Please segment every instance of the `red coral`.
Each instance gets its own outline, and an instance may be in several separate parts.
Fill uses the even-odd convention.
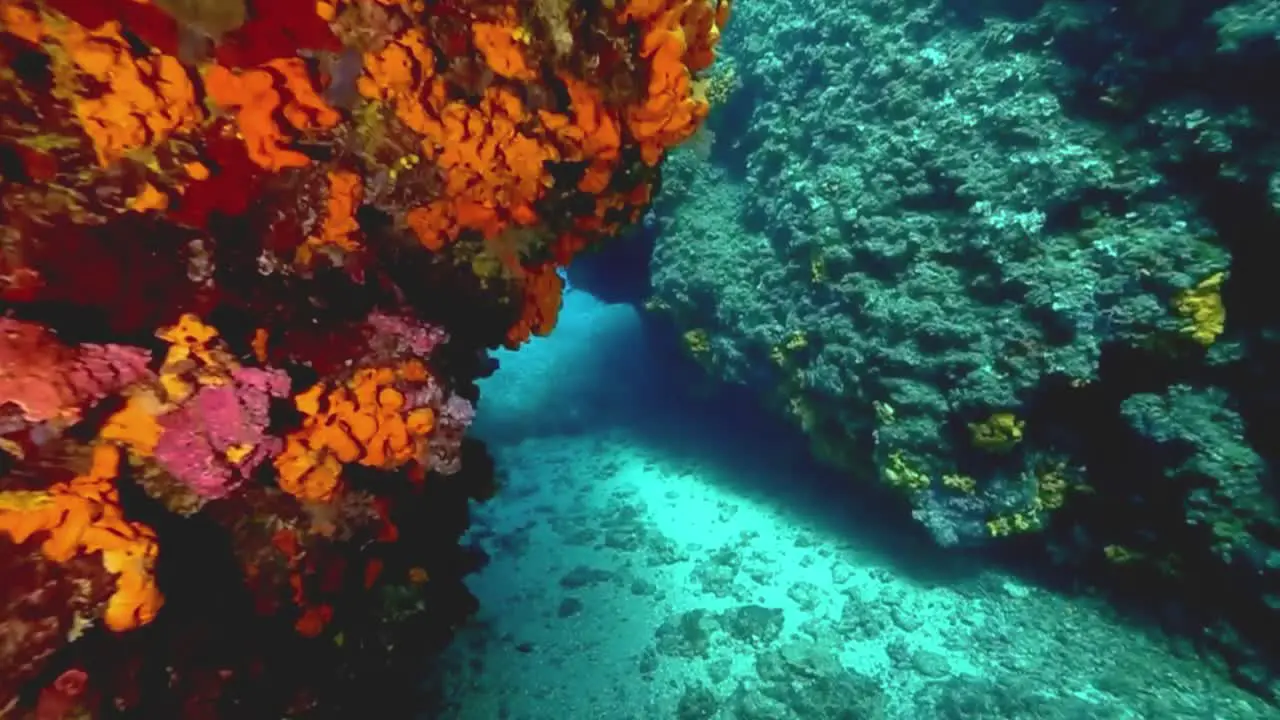
[[[108,22],[119,22],[130,30],[133,35],[165,54],[176,55],[178,51],[178,24],[173,18],[154,5],[133,0],[96,0],[92,3],[81,0],[45,0],[46,5],[57,10],[86,28],[97,28]]]
[[[0,585],[0,626],[4,640],[0,645],[0,667],[6,671],[0,674],[0,704],[15,696],[18,687],[40,674],[79,622],[97,615],[111,592],[112,578],[97,560],[87,557],[79,557],[62,564],[50,560],[37,551],[22,548],[10,542],[8,535],[0,531],[0,576],[5,579]]]
[[[175,222],[195,228],[205,227],[211,214],[218,213],[230,216],[242,214],[246,211],[259,185],[263,170],[250,159],[243,142],[231,135],[215,130],[207,134],[204,145],[205,155],[212,168],[207,178],[191,183],[176,209],[169,214]]]
[[[248,22],[222,39],[215,56],[220,64],[235,68],[246,68],[261,64],[273,59],[291,57],[301,50],[340,52],[343,46],[327,24],[317,13],[315,0],[259,0],[250,4],[250,18]]]
[[[71,668],[59,675],[52,684],[41,691],[36,708],[36,720],[60,720],[72,716],[80,707],[80,698],[84,693],[88,684],[88,674],[77,668]]]

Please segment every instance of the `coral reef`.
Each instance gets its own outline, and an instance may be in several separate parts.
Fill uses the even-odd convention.
[[[19,717],[332,717],[407,710],[420,660],[442,646],[476,607],[461,579],[484,559],[461,543],[470,504],[493,493],[493,466],[482,446],[466,437],[480,400],[473,381],[490,371],[489,349],[518,346],[555,328],[563,286],[560,271],[577,254],[639,221],[655,194],[665,151],[693,135],[708,113],[702,78],[711,64],[729,6],[704,0],[638,0],[574,5],[507,1],[277,0],[178,3],[156,0],[0,0],[0,539],[0,715]]]

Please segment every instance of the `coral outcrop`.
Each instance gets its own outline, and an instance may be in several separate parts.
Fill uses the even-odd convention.
[[[727,382],[770,389],[768,401],[862,489],[889,485],[909,515],[940,544],[1029,557],[1073,587],[1088,583],[1138,594],[1140,606],[1161,608],[1209,651],[1225,653],[1238,680],[1272,698],[1280,698],[1280,656],[1266,639],[1280,618],[1280,520],[1276,512],[1277,422],[1277,301],[1268,249],[1280,223],[1280,150],[1274,94],[1261,70],[1278,62],[1276,3],[1251,0],[1206,3],[1004,2],[794,0],[742,7],[724,47],[737,77],[708,125],[713,143],[668,163],[650,306],[673,320],[693,359]]]
[[[707,114],[698,79],[711,63],[727,13],[705,0],[661,0],[555,5],[501,0],[233,0],[226,2],[0,0],[0,573],[0,714],[56,716],[305,717],[401,710],[420,656],[442,646],[476,606],[461,580],[482,558],[459,542],[468,525],[468,505],[493,493],[491,460],[467,432],[480,402],[474,381],[490,371],[489,349],[518,346],[555,328],[563,286],[558,269],[639,219],[654,198],[664,152],[692,135]]]

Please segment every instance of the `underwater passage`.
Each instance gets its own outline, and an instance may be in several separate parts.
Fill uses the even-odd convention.
[[[719,0],[0,0],[0,718],[351,717],[706,719],[1280,717],[1280,375],[1280,301],[1269,248],[1280,229],[1280,104],[1271,86],[1280,61],[1280,12],[1274,0],[781,0],[735,5]]]

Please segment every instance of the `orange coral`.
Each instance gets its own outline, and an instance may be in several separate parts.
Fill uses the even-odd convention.
[[[172,201],[171,217],[134,218],[121,227],[161,229],[179,221],[191,243],[193,294],[164,287],[173,273],[134,272],[163,306],[234,307],[228,328],[242,325],[262,303],[242,303],[205,281],[235,279],[239,267],[251,268],[262,237],[261,269],[277,276],[279,289],[302,288],[277,255],[306,237],[296,259],[305,264],[319,252],[335,257],[390,238],[359,227],[355,213],[366,202],[408,228],[433,252],[465,237],[455,256],[428,259],[430,283],[452,288],[451,267],[471,263],[486,293],[511,301],[505,343],[514,347],[555,327],[564,286],[556,268],[639,213],[658,175],[635,159],[653,166],[670,146],[688,137],[708,110],[692,78],[711,62],[728,6],[724,0],[617,0],[588,6],[568,5],[559,31],[529,3],[402,0],[319,0],[313,7],[348,49],[293,57],[296,47],[243,32],[217,51],[217,63],[201,63],[200,75],[146,45],[172,50],[173,45],[111,22],[92,32],[34,11],[29,0],[0,0],[7,43],[45,43],[61,92],[85,81],[70,100],[103,164],[123,158],[131,166],[93,176],[108,181],[111,208],[123,196],[136,211],[161,210]],[[100,464],[58,492],[0,493],[0,529],[27,539],[37,532],[44,552],[61,559],[96,548],[120,582],[106,613],[112,628],[147,622],[160,603],[152,575],[155,539],[122,519],[109,482],[126,450],[134,462],[168,446],[158,419],[206,385],[224,383],[238,364],[214,329],[188,314],[157,334],[169,345],[156,385],[131,384],[124,405],[104,423]],[[274,461],[281,490],[309,503],[339,496],[355,465],[385,469],[414,466],[408,474],[420,483],[428,472],[418,464],[437,420],[431,410],[411,407],[409,384],[429,380],[422,363],[352,370],[335,380],[330,352],[314,368],[324,380],[293,399],[302,419]],[[246,348],[265,365],[269,352],[296,360],[311,356],[310,335],[271,337],[261,328]],[[364,301],[390,299],[402,280],[370,268]],[[304,605],[294,627],[306,636],[323,632],[333,609]],[[285,31],[296,4],[265,0],[250,8]],[[324,68],[333,105],[350,109],[355,122],[339,128],[342,117],[320,94],[317,69]],[[222,451],[234,461],[245,460],[261,445],[239,444]],[[151,263],[129,245],[120,256],[148,271]],[[215,210],[233,220],[212,226],[214,241],[202,229]],[[540,37],[534,43],[516,13],[531,14]],[[334,285],[304,282],[317,304]],[[304,167],[308,170],[265,179],[259,171]],[[371,585],[382,571],[373,560],[363,568]],[[394,542],[396,529],[389,521],[379,541]],[[60,152],[49,175],[69,169]],[[321,182],[328,182],[323,204],[312,200]],[[427,582],[426,568],[414,568],[413,582]],[[434,302],[431,296],[410,295],[415,306]],[[118,520],[111,539],[95,534]],[[350,276],[358,281],[362,264],[352,263]],[[576,40],[585,57],[569,56]],[[197,261],[233,265],[195,268]],[[336,509],[309,508],[335,518]],[[205,124],[205,102],[216,118]],[[449,443],[462,432],[449,425]],[[234,230],[253,234],[241,243]]]
[[[509,8],[508,16],[503,23],[475,23],[472,27],[474,40],[489,67],[499,76],[509,79],[527,81],[535,79],[537,75],[529,66],[525,60],[522,39],[527,40],[528,36],[527,32],[515,24],[513,18],[514,12]]]
[[[719,28],[724,28],[732,14],[732,0],[719,0],[716,9],[716,23]]]
[[[439,249],[464,229],[478,230],[487,238],[494,238],[512,223],[527,225],[537,221],[533,206],[551,182],[546,163],[561,157],[554,146],[522,131],[519,126],[529,118],[521,101],[510,90],[490,88],[476,108],[458,100],[445,104],[437,117],[424,117],[422,122],[424,155],[435,161],[445,175],[445,200],[435,202],[411,213],[406,221],[426,247]]]
[[[523,129],[530,116],[518,96],[506,88],[490,87],[477,105],[458,100],[448,101],[443,79],[434,75],[434,56],[420,30],[410,29],[378,51],[365,54],[365,72],[357,83],[362,96],[390,103],[400,121],[422,136],[422,157],[439,165],[445,179],[444,198],[410,212],[405,221],[426,247],[438,250],[464,229],[477,230],[491,239],[511,223],[530,224],[537,220],[533,207],[551,181],[544,163],[560,159],[555,147]],[[510,25],[496,25],[476,33],[497,45],[485,45],[495,54],[502,41],[516,43]],[[490,60],[520,76],[513,62]]]
[[[440,250],[456,237],[458,228],[453,221],[450,202],[438,200],[412,210],[406,216],[406,222],[424,247],[434,252]]]
[[[22,544],[38,533],[47,533],[40,550],[55,562],[65,562],[81,554],[100,552],[104,568],[117,576],[117,589],[108,600],[104,613],[105,624],[112,630],[123,631],[151,622],[164,602],[155,581],[153,570],[158,551],[154,533],[144,525],[126,520],[118,504],[118,495],[112,481],[117,476],[120,458],[119,449],[102,443],[94,447],[90,471],[65,483],[57,483],[44,492],[0,492],[0,531],[6,532],[14,543]]]
[[[39,11],[31,3],[20,0],[0,0],[0,29],[33,44],[38,44],[44,36],[44,26]]]
[[[687,48],[683,63],[692,71],[698,71],[709,67],[715,60],[715,48],[719,43],[721,31],[728,19],[730,4],[725,0],[714,8],[709,2],[698,1],[687,3],[680,20],[687,43]]]
[[[169,197],[150,183],[146,183],[138,193],[126,203],[129,209],[136,212],[146,212],[152,210],[163,211],[168,207]]]
[[[508,219],[532,206],[541,196],[551,179],[544,163],[560,158],[555,148],[521,131],[519,125],[528,119],[523,103],[509,90],[493,87],[488,90],[477,108],[460,101],[451,102],[443,108],[438,121],[429,125],[424,149],[445,171],[447,197],[455,199],[456,218],[459,225],[482,231],[488,237],[494,237],[504,228]]]
[[[92,32],[69,19],[45,28],[63,47],[74,66],[95,84],[93,93],[77,89],[74,100],[75,112],[93,145],[100,164],[106,166],[131,150],[160,143],[174,132],[195,130],[205,115],[196,101],[195,86],[177,58],[162,53],[138,57],[124,37],[119,23],[108,22]],[[30,24],[23,26],[27,32],[34,32]]]
[[[583,158],[609,161],[617,159],[621,144],[621,136],[617,117],[604,106],[600,92],[583,82],[569,76],[562,76],[568,92],[574,116],[574,123],[571,130],[561,134],[561,137],[571,137],[580,147]]]
[[[364,55],[364,72],[357,82],[357,89],[365,98],[389,102],[398,119],[411,129],[425,135],[427,118],[436,112],[446,99],[444,81],[434,74],[434,53],[428,48],[425,36],[418,28],[410,28],[381,49]]]
[[[595,206],[593,215],[583,215],[574,219],[573,226],[576,231],[559,234],[551,246],[552,257],[560,266],[567,266],[575,255],[589,244],[589,238],[617,232],[623,222],[632,223],[638,221],[640,209],[646,206],[650,199],[651,187],[648,183],[639,183],[630,190],[602,193],[595,196]]]
[[[162,433],[162,429],[156,417],[163,413],[163,408],[157,400],[148,393],[140,392],[130,396],[124,407],[110,416],[100,432],[101,439],[117,442],[127,447],[137,455],[145,457],[153,453]]]
[[[329,501],[338,490],[342,464],[353,463],[376,468],[391,469],[403,466],[419,454],[435,423],[434,413],[428,408],[407,409],[404,395],[393,386],[400,379],[419,380],[425,377],[425,369],[419,362],[411,361],[396,368],[383,367],[358,370],[346,384],[326,391],[325,384],[317,384],[295,397],[295,406],[306,418],[302,427],[287,438],[285,450],[275,461],[281,489],[305,500]]]
[[[692,98],[690,72],[683,62],[686,46],[685,34],[678,22],[676,11],[670,11],[649,29],[643,40],[640,54],[649,60],[650,71],[646,97],[641,103],[628,107],[626,117],[631,134],[640,143],[642,158],[647,165],[656,165],[665,149],[688,138],[706,116],[709,109],[708,103]]]
[[[641,23],[643,36],[639,53],[649,64],[649,78],[645,100],[628,107],[626,114],[628,129],[641,146],[642,159],[649,165],[656,165],[665,149],[685,141],[706,117],[709,107],[705,99],[693,94],[690,73],[708,67],[714,59],[714,50],[719,40],[721,26],[728,20],[729,10],[725,4],[712,5],[704,0],[631,0],[618,15],[623,22],[634,21]]]
[[[306,155],[288,148],[289,141],[286,131],[276,119],[278,113],[293,129],[304,132],[333,128],[341,117],[317,92],[313,86],[305,62],[299,58],[281,58],[271,60],[255,68],[238,73],[220,65],[211,66],[205,76],[206,91],[217,104],[235,111],[237,123],[250,157],[258,165],[274,172],[287,167],[303,167],[311,161]]]
[[[286,440],[285,450],[275,459],[281,489],[305,501],[326,502],[334,498],[337,491],[342,467],[340,461],[331,454],[324,452],[324,448],[313,449],[305,440],[305,436],[299,434]]]
[[[182,164],[184,169],[192,180],[199,181],[207,180],[211,175],[207,166],[200,162],[193,161]]]
[[[670,0],[627,0],[619,13],[619,19],[624,22],[648,20],[667,9],[670,4]]]
[[[533,336],[545,336],[553,330],[557,321],[562,299],[563,282],[553,264],[549,263],[539,268],[526,271],[523,290],[524,298],[521,317],[513,327],[508,330],[506,341],[508,347],[515,348]]]
[[[404,222],[426,248],[438,252],[467,229],[493,240],[512,225],[531,225],[538,221],[536,206],[552,182],[548,164],[564,160],[587,162],[577,184],[582,193],[601,194],[610,186],[621,153],[623,120],[604,104],[601,93],[582,80],[560,73],[570,101],[570,116],[544,108],[531,115],[518,95],[499,84],[486,89],[478,104],[449,99],[443,79],[434,74],[434,55],[421,31],[411,28],[376,52],[367,53],[358,88],[366,98],[388,102],[402,122],[422,136],[422,158],[436,165],[445,182],[441,196],[409,211]],[[709,111],[705,99],[695,95],[689,70],[709,63],[719,35],[719,9],[703,0],[637,0],[620,9],[620,19],[642,24],[640,54],[650,65],[647,97],[624,110],[626,129],[639,144],[644,162],[655,165],[665,149],[689,137]],[[500,19],[472,24],[473,40],[495,73],[506,79],[531,80],[537,76],[525,53],[528,37],[510,8]]]
[[[593,194],[603,192],[611,181],[613,169],[618,159],[621,145],[621,133],[617,116],[605,107],[600,93],[583,81],[563,73],[560,77],[567,89],[573,114],[572,119],[563,115],[544,110],[538,113],[543,126],[552,131],[559,141],[565,160],[592,160],[578,184],[578,190]]]
[[[356,252],[362,247],[355,237],[360,228],[354,216],[363,198],[363,189],[361,177],[355,173],[343,170],[334,170],[328,172],[329,190],[326,211],[319,234],[310,236],[298,251],[298,259],[303,265],[308,264],[316,251],[330,247],[345,252]]]
[[[191,359],[195,359],[206,365],[215,365],[218,361],[210,347],[218,335],[217,329],[205,324],[195,314],[187,313],[180,316],[176,324],[156,331],[156,337],[172,344],[165,355],[164,365],[173,365]]]

